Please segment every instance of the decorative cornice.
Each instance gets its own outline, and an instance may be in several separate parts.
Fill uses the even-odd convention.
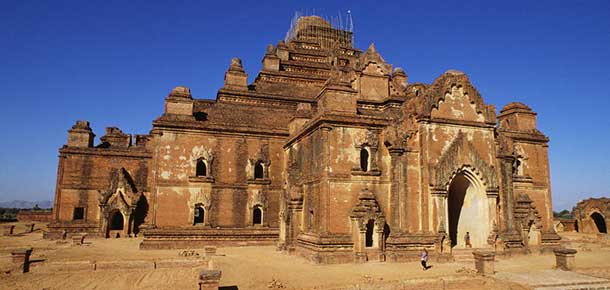
[[[385,126],[389,125],[390,121],[386,118],[372,116],[352,115],[325,114],[323,115],[318,115],[308,122],[305,125],[295,136],[287,140],[283,148],[287,148],[293,144],[317,129],[322,126],[332,126],[337,125],[344,126],[365,127],[382,128]]]
[[[147,151],[145,147],[134,147],[134,146],[126,148],[114,148],[76,147],[68,147],[66,146],[59,149],[60,157],[68,155],[86,155],[109,156],[117,157],[138,158],[138,159],[145,158],[152,158],[152,152]]]

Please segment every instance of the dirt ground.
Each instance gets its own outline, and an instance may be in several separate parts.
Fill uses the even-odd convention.
[[[474,263],[433,263],[431,270],[423,271],[418,262],[402,263],[371,262],[363,264],[315,265],[301,258],[276,251],[272,246],[258,247],[231,247],[219,248],[214,259],[214,267],[222,271],[221,286],[226,289],[427,289],[529,289],[528,287],[494,277],[480,278],[474,274]],[[70,241],[51,241],[42,239],[42,229],[33,233],[9,237],[0,236],[0,269],[6,269],[10,264],[10,251],[17,248],[34,247],[31,272],[22,274],[0,272],[0,289],[193,289],[198,289],[197,274],[204,267],[179,267],[164,269],[125,269],[89,271],[43,271],[48,263],[87,261],[105,262],[122,261],[153,261],[183,258],[178,254],[184,250],[138,250],[140,238],[122,239],[90,239],[86,245],[72,246]],[[610,246],[602,242],[592,242],[600,239],[571,233],[563,235],[565,244],[578,250],[576,272],[602,278],[610,278]],[[497,258],[496,272],[517,273],[525,271],[547,271],[553,268],[555,257],[551,254]],[[16,233],[24,231],[17,225]],[[204,250],[194,250],[202,255]]]

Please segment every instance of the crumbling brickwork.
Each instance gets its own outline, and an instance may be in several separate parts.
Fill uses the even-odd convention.
[[[588,233],[600,233],[607,234],[608,232],[607,226],[610,221],[610,198],[590,198],[579,202],[578,202],[573,212],[575,220],[575,230],[579,232]]]
[[[149,135],[136,136],[134,146],[130,136],[115,128],[108,128],[101,145],[93,146],[93,134],[86,121],[79,121],[69,132],[68,144],[61,149],[53,228],[59,230],[84,231],[112,237],[144,233],[142,248],[159,248],[238,244],[277,244],[280,249],[303,256],[317,263],[364,262],[370,260],[402,261],[415,259],[422,247],[430,248],[432,257],[450,257],[452,247],[463,247],[467,231],[473,246],[504,251],[556,247],[558,238],[553,229],[547,138],[536,128],[536,113],[522,103],[510,103],[496,116],[496,106],[486,104],[465,73],[453,69],[443,73],[431,84],[409,83],[406,71],[388,64],[372,44],[365,52],[353,47],[352,32],[337,30],[318,16],[301,17],[286,40],[268,47],[262,61],[263,67],[251,85],[240,59],[233,58],[225,75],[225,82],[214,101],[193,98],[189,87],[176,87],[166,96],[164,113],[154,121]],[[76,207],[85,208],[82,220],[80,211]]]

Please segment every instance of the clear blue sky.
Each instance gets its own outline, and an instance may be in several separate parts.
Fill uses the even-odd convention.
[[[57,164],[57,149],[66,143],[67,131],[79,118],[91,121],[98,138],[107,126],[117,126],[130,133],[147,133],[151,127],[151,121],[162,113],[164,97],[176,85],[187,85],[197,98],[214,98],[231,58],[241,57],[251,81],[259,70],[266,45],[283,39],[295,10],[331,16],[351,10],[354,19],[356,45],[365,50],[372,41],[387,61],[406,70],[411,82],[431,82],[447,69],[454,68],[466,72],[487,102],[496,105],[497,109],[512,101],[523,101],[538,112],[538,127],[550,137],[550,156],[554,209],[570,208],[581,198],[610,195],[610,89],[610,1],[400,1],[377,4],[372,2],[341,1],[330,4],[326,1],[255,1],[239,3],[235,1],[14,1],[0,0],[0,121],[3,126],[0,148],[0,200],[32,200],[53,199]]]

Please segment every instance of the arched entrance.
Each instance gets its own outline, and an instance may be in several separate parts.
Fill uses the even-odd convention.
[[[124,226],[124,220],[123,216],[119,211],[115,211],[112,215],[110,225],[110,230],[123,230]]]
[[[205,219],[205,211],[203,207],[201,206],[196,206],[194,210],[194,220],[193,224],[195,225],[199,224],[203,224]]]
[[[466,233],[469,233],[471,245],[475,248],[487,246],[487,239],[490,232],[490,222],[488,204],[488,199],[486,194],[477,178],[468,171],[462,171],[455,175],[450,184],[448,194],[448,228],[452,247],[465,247],[465,239]]]
[[[368,167],[369,153],[367,149],[366,148],[362,148],[360,154],[360,165],[361,169],[363,172],[367,172],[368,171]]]
[[[123,237],[124,235],[124,217],[122,213],[118,210],[114,210],[108,215],[106,235],[106,238],[116,238]]]
[[[351,210],[350,215],[352,234],[352,238],[354,242],[353,246],[356,262],[364,262],[374,260],[378,261],[382,259],[382,255],[385,251],[385,238],[384,233],[389,233],[389,226],[386,228],[385,218],[374,194],[365,187],[358,196],[358,202]]]
[[[595,223],[596,226],[599,233],[607,233],[607,229],[605,220],[603,216],[599,213],[597,212],[595,212],[591,214],[591,218]]]
[[[261,225],[262,223],[262,211],[260,207],[259,206],[255,206],[253,210],[253,224],[256,225]]]

